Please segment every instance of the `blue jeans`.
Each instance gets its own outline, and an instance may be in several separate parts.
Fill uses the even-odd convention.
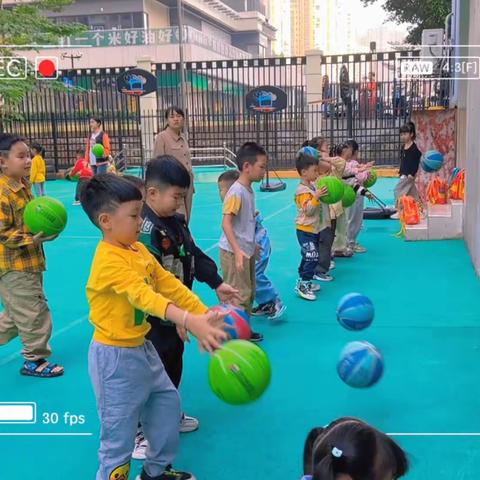
[[[301,253],[302,259],[298,270],[300,278],[304,281],[310,281],[312,280],[319,262],[319,246],[320,238],[319,234],[310,233],[299,230],[296,230],[297,238],[301,248]]]
[[[258,305],[262,305],[267,303],[274,302],[279,298],[279,293],[266,275],[265,272],[269,262],[269,258],[271,254],[271,248],[268,243],[268,250],[265,250],[261,244],[260,257],[256,262],[255,266],[256,278],[256,285],[255,300]]]
[[[108,165],[108,163],[104,163],[106,164],[97,165],[93,165],[93,171],[95,175],[103,174],[107,173]]]
[[[95,480],[109,480],[115,478],[128,478],[131,457],[139,422],[141,422],[144,434],[149,443],[144,464],[144,471],[151,477],[160,476],[168,465],[172,464],[176,456],[179,444],[179,426],[181,415],[179,395],[168,376],[155,348],[147,339],[143,345],[131,348],[110,346],[93,341],[89,350],[89,372],[96,398],[98,412],[101,426],[99,456],[99,468]]]

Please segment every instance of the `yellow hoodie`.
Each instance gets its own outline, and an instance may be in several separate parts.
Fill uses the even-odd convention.
[[[90,307],[90,319],[95,329],[92,339],[103,344],[122,347],[136,347],[142,345],[145,337],[151,327],[146,320],[146,314],[164,318],[168,304],[173,303],[180,308],[195,314],[205,313],[208,309],[200,300],[172,274],[164,270],[143,244],[136,242],[127,250],[101,241],[96,250],[86,288],[87,296]]]
[[[41,155],[35,155],[32,159],[30,175],[30,183],[41,183],[45,182],[46,178],[46,167],[45,162]]]

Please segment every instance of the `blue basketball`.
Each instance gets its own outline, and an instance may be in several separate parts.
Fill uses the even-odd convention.
[[[339,323],[348,330],[356,331],[365,329],[370,326],[374,318],[374,307],[372,301],[367,297],[359,293],[351,293],[344,296],[340,301],[337,308],[337,318]]]
[[[442,167],[444,162],[444,158],[443,154],[435,150],[431,150],[422,155],[420,163],[424,171],[429,173],[439,171]]]
[[[302,147],[297,153],[297,157],[298,156],[301,154],[313,157],[318,159],[319,157],[319,153],[317,149],[313,147],[309,146],[304,146],[306,147]]]
[[[344,347],[339,361],[337,365],[337,372],[343,382],[354,388],[364,388],[371,387],[379,381],[383,374],[384,366],[382,355],[376,347],[365,341],[356,341],[348,344]]]

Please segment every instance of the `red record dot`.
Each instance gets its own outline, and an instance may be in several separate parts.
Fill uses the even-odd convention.
[[[38,72],[44,77],[49,77],[53,76],[56,70],[55,63],[51,60],[46,59],[39,62],[38,67]]]

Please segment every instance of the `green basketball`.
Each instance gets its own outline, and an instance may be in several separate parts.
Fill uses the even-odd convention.
[[[375,169],[371,169],[365,182],[364,183],[365,188],[370,188],[376,183],[377,179],[377,172]]]
[[[96,143],[92,148],[92,152],[93,154],[96,158],[100,158],[104,156],[104,146],[101,144]]]
[[[327,176],[319,179],[317,183],[317,188],[320,189],[325,186],[328,191],[328,195],[320,198],[323,203],[329,204],[333,204],[337,203],[342,200],[344,192],[345,184],[341,180],[336,177],[332,176]]]
[[[348,185],[345,185],[344,190],[344,194],[342,200],[342,204],[344,208],[347,208],[351,206],[355,203],[356,199],[356,194],[352,186]]]
[[[32,200],[26,205],[23,216],[24,222],[30,232],[34,234],[41,232],[46,236],[56,235],[63,231],[67,222],[67,212],[63,204],[59,201],[53,198],[46,196],[42,196]]]
[[[209,384],[213,392],[224,402],[234,405],[246,404],[254,401],[262,395],[270,383],[271,373],[270,363],[267,356],[263,350],[251,342],[243,340],[232,340],[227,342],[213,354],[210,360],[208,372]]]

